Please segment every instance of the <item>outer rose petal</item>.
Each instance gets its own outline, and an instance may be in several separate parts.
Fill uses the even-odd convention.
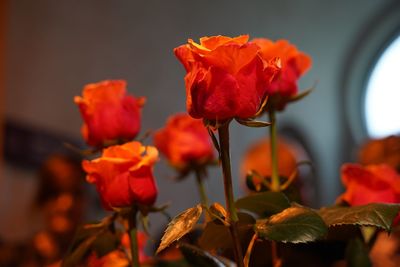
[[[392,169],[388,166],[384,165],[372,165],[365,167],[355,164],[345,164],[342,168],[342,180],[347,190],[340,198],[352,205],[362,205],[374,202],[393,203],[400,203],[400,192],[399,188],[400,182],[400,176]]]
[[[192,51],[190,50],[189,45],[182,45],[174,49],[175,56],[177,57],[185,68],[186,71],[189,72],[194,61],[195,61],[193,55]]]
[[[253,58],[255,59],[245,67],[241,69],[237,76],[236,75],[239,88],[239,93],[238,97],[239,107],[237,111],[236,117],[245,118],[253,117],[258,111],[262,102],[263,102],[266,96],[265,86],[265,82],[263,74],[263,63],[260,58]]]
[[[234,43],[222,46],[221,46],[212,51],[203,57],[206,64],[220,68],[232,74],[235,74],[241,70],[245,66],[255,59],[257,55],[259,48],[256,44],[252,43],[240,45]]]
[[[210,50],[213,50],[222,45],[233,43],[241,45],[243,45],[248,42],[249,36],[247,35],[241,35],[233,38],[219,35],[220,36],[204,37],[200,38],[200,45]]]
[[[194,110],[201,114],[203,118],[214,120],[221,120],[235,117],[238,107],[238,90],[239,88],[236,80],[234,76],[220,69],[213,67],[208,71],[204,80],[200,80],[199,82],[195,81],[189,93],[193,104],[193,111],[189,109],[189,113],[192,114]],[[209,81],[209,84],[204,83],[205,80]]]
[[[202,118],[203,108],[203,104],[204,98],[201,98],[200,94],[204,91],[206,91],[209,86],[211,78],[211,75],[209,75],[209,71],[204,69],[198,64],[193,64],[193,69],[185,75],[186,91],[186,95],[187,99],[186,104],[188,112],[192,117],[198,119]],[[196,101],[202,101],[199,103]]]
[[[119,99],[121,99],[126,93],[126,81],[122,80],[109,80],[96,83],[92,83],[85,86],[83,90],[83,98],[79,97],[79,96],[75,98],[75,102],[83,102],[89,107],[95,106],[97,103],[101,103],[105,101],[118,103]]]
[[[129,187],[132,194],[132,198],[135,202],[146,205],[152,205],[155,201],[158,193],[152,173],[151,168],[144,165],[142,168],[129,172],[130,177],[129,182]]]
[[[101,197],[102,202],[105,208],[110,209],[114,207],[123,207],[130,206],[134,201],[132,194],[129,189],[129,183],[130,177],[128,172],[124,172],[117,176],[105,183],[97,183],[96,185]]]

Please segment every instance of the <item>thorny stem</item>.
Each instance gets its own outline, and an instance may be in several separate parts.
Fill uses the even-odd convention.
[[[205,207],[209,207],[209,203],[207,195],[205,190],[204,181],[203,170],[199,169],[196,169],[195,172],[196,176],[196,180],[201,202]]]
[[[140,267],[139,256],[139,252],[137,236],[137,218],[136,220],[137,211],[136,207],[132,207],[132,210],[129,219],[129,226],[130,246],[132,258],[131,265],[133,267]]]
[[[271,190],[277,192],[279,192],[281,188],[280,189],[280,184],[278,168],[278,164],[277,145],[277,136],[276,119],[275,112],[273,109],[269,109],[269,114],[271,125],[269,128],[270,130],[270,139],[271,161],[272,172],[271,177]]]
[[[222,167],[224,182],[225,198],[227,210],[227,218],[230,226],[229,227],[232,238],[233,244],[236,263],[237,263],[239,267],[243,267],[243,256],[237,228],[238,217],[235,206],[234,201],[233,189],[232,184],[232,178],[230,160],[229,135],[229,123],[225,123],[218,128],[218,132],[220,148],[220,158]]]
[[[271,190],[277,192],[281,191],[280,179],[278,169],[278,165],[277,142],[277,131],[275,111],[272,107],[269,111],[269,116],[271,124],[270,127],[270,142],[271,164],[272,171],[271,178]],[[272,263],[273,267],[280,267],[280,260],[278,255],[277,244],[275,241],[271,241]]]

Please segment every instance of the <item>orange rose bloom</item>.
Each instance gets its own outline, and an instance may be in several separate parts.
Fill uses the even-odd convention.
[[[270,138],[263,138],[257,142],[252,145],[246,152],[243,159],[241,168],[243,173],[246,173],[251,170],[255,170],[259,174],[265,177],[270,177],[272,173],[272,170],[270,154]],[[279,137],[277,146],[278,156],[278,169],[279,175],[285,177],[289,177],[297,167],[297,161],[296,159],[297,153],[296,149]]]
[[[399,171],[400,171],[400,136],[391,136],[381,139],[376,139],[367,141],[361,148],[358,155],[359,162],[364,165],[375,164],[379,164],[384,163],[389,165]]]
[[[212,142],[206,128],[203,124],[202,120],[193,119],[189,115],[183,114],[177,114],[168,119],[166,127],[157,131],[154,136],[154,144],[167,158],[171,165],[178,169],[183,170],[193,165],[196,166],[202,165],[213,160],[214,158],[214,150]]]
[[[176,56],[184,66],[187,72],[185,77],[187,100],[187,108],[190,115],[195,118],[203,118],[211,120],[222,120],[236,117],[241,118],[250,118],[255,116],[266,96],[266,84],[270,81],[277,70],[277,65],[269,64],[260,57],[259,53],[259,47],[254,43],[248,43],[248,35],[244,35],[233,38],[222,36],[204,37],[200,39],[200,44],[195,43],[192,39],[188,39],[188,44],[177,47],[174,51]]]
[[[297,82],[301,75],[303,75],[311,66],[311,58],[306,54],[297,50],[297,48],[286,40],[279,40],[275,42],[267,39],[259,38],[252,41],[258,45],[261,48],[260,53],[265,60],[270,60],[277,57],[281,59],[281,70],[274,78],[272,82],[267,84],[267,93],[269,97],[269,105],[273,105],[273,109],[282,110],[289,99],[297,94],[298,90]]]
[[[388,203],[400,203],[400,176],[394,169],[389,166],[384,164],[378,165],[371,165],[364,167],[357,164],[344,164],[341,169],[342,181],[346,188],[345,193],[340,196],[339,199],[343,200],[353,206],[362,205],[375,202]]]
[[[263,177],[271,177],[272,171],[270,152],[270,138],[263,138],[252,145],[246,152],[242,161],[241,166],[241,176],[244,180],[243,179],[243,184],[245,184],[246,174],[250,171],[255,171]],[[278,156],[278,172],[279,176],[288,178],[293,172],[297,167],[297,160],[298,152],[295,147],[284,141],[284,139],[279,138],[277,146]],[[262,182],[256,175],[253,179],[254,185],[256,186],[262,183]]]
[[[87,160],[83,161],[83,168],[87,173],[87,181],[91,183],[95,183],[104,207],[110,210],[114,207],[126,207],[136,203],[146,205],[151,205],[155,202],[157,194],[157,190],[152,171],[152,167],[158,159],[158,152],[155,147],[145,146],[138,142],[130,142],[123,145],[114,146],[104,149],[101,157],[90,161]]]
[[[130,262],[128,258],[124,252],[120,250],[115,250],[101,257],[99,257],[93,252],[88,258],[86,266],[89,267],[128,267],[130,266]]]
[[[104,81],[97,83],[86,85],[83,90],[83,97],[76,96],[73,101],[79,106],[81,114],[84,120],[84,124],[82,128],[82,134],[87,143],[92,146],[102,146],[104,142],[117,139],[132,139],[136,136],[140,129],[140,124],[141,108],[146,100],[143,98],[135,98],[126,94],[126,82],[121,80],[115,80],[111,81]]]

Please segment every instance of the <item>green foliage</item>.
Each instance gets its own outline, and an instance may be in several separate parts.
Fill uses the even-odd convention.
[[[179,239],[192,230],[201,216],[203,210],[201,204],[198,204],[197,206],[190,208],[176,216],[168,225],[167,229],[166,229],[156,253],[158,253],[170,245],[170,244]]]
[[[201,236],[199,242],[200,247],[206,250],[225,249],[232,248],[233,245],[229,227],[223,224],[219,220],[215,220],[207,223]],[[239,238],[242,240],[245,238],[248,233],[252,232],[252,230],[255,220],[252,216],[244,213],[238,213],[239,220],[237,224]]]
[[[92,245],[92,249],[97,252],[96,253],[98,257],[101,257],[113,251],[119,246],[120,242],[120,240],[116,234],[111,232],[112,231],[106,231],[106,232],[99,234],[96,238]]]
[[[240,124],[249,127],[257,128],[262,127],[266,127],[271,125],[271,123],[269,122],[260,121],[252,119],[244,119],[236,118],[236,121]]]
[[[194,246],[187,244],[181,244],[180,246],[180,250],[181,250],[185,258],[190,265],[190,266],[207,267],[222,267],[235,266],[232,262],[227,259],[220,257],[215,256],[204,250],[198,248]]]
[[[400,204],[393,204],[374,203],[360,206],[348,207],[334,206],[336,207],[323,208],[318,212],[328,226],[347,225],[345,224],[364,226],[373,226],[384,229],[387,231],[391,230],[392,223],[398,213],[400,208]]]
[[[290,98],[291,99],[287,102],[296,102],[302,99],[307,96],[315,89],[315,84],[313,87],[309,88],[294,96]]]
[[[64,267],[74,267],[79,265],[84,259],[91,250],[93,245],[100,236],[106,233],[109,229],[110,224],[114,221],[114,216],[105,218],[101,223],[95,224],[91,224],[85,225],[80,228],[75,235],[74,239],[68,251],[63,260],[62,265]]]
[[[247,196],[236,201],[236,207],[240,209],[247,210],[256,214],[260,216],[260,217],[264,217],[278,213],[290,207],[290,203],[287,197],[283,193],[267,191],[267,192],[258,193]]]
[[[314,241],[323,237],[327,234],[328,228],[320,216],[314,211],[312,209],[297,205],[296,205],[286,209],[279,213],[274,215],[267,219],[258,220],[254,227],[255,232],[261,237],[270,240],[282,242],[299,243],[304,243]]]

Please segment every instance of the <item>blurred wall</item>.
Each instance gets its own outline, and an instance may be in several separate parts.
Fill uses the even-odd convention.
[[[173,48],[186,42],[187,38],[197,39],[202,36],[219,34],[231,36],[249,33],[251,37],[286,38],[313,57],[313,67],[301,81],[300,88],[307,88],[317,82],[317,89],[304,100],[288,107],[285,113],[278,116],[280,125],[292,123],[303,133],[311,147],[318,170],[318,188],[321,204],[331,204],[340,192],[339,168],[342,154],[340,128],[345,124],[341,116],[340,77],[348,51],[369,21],[392,1],[385,0],[322,1],[318,0],[292,1],[288,0],[230,1],[152,1],[111,1],[107,0],[81,1],[20,0],[10,1],[6,49],[6,88],[5,111],[7,118],[80,138],[81,118],[72,100],[74,96],[80,94],[84,84],[105,79],[127,79],[130,93],[147,97],[147,103],[143,111],[143,130],[161,128],[169,114],[185,110],[184,70],[172,53]],[[158,203],[172,202],[171,214],[175,214],[197,202],[193,178],[177,184],[168,180],[175,174],[162,162],[156,170],[160,194]],[[251,142],[265,134],[268,129],[253,129],[232,125],[232,148],[233,172],[238,173],[238,164],[242,153]],[[35,177],[33,172],[17,171],[20,177],[14,176],[15,170],[8,168],[1,190],[18,191],[18,186],[32,187],[27,176]],[[214,170],[207,185],[213,200],[223,202],[222,183],[219,170]],[[236,180],[236,197],[243,193]],[[161,219],[156,225],[163,223]]]

